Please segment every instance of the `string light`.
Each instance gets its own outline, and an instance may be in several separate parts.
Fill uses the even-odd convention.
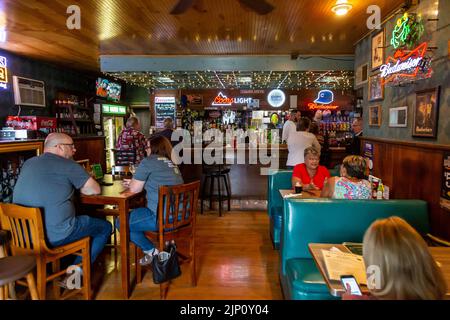
[[[234,89],[260,89],[275,88],[297,90],[306,88],[311,89],[315,88],[320,89],[337,89],[348,90],[353,88],[354,78],[354,71],[338,71],[334,70],[324,71],[256,71],[252,72],[236,71],[221,71],[209,70],[205,71],[188,72],[184,71],[176,72],[167,71],[153,72],[106,72],[105,75],[118,79],[137,86],[156,89],[202,89],[211,88]],[[171,82],[159,81],[162,79],[170,79]]]

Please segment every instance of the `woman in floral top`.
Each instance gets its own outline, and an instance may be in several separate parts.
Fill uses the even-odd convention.
[[[138,165],[146,156],[145,150],[147,146],[147,140],[143,134],[139,130],[141,129],[140,124],[138,118],[132,116],[127,120],[126,124],[126,128],[123,129],[119,136],[116,144],[116,148],[118,152],[116,159],[116,165],[129,165],[130,162]]]
[[[366,160],[360,156],[351,155],[344,158],[343,163],[341,166],[340,177],[331,177],[325,184],[320,197],[327,197],[337,199],[371,199],[371,187],[370,182],[365,179],[366,175]]]

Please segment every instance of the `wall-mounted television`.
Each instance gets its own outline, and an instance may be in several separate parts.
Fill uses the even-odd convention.
[[[98,78],[96,82],[96,94],[98,97],[105,98],[108,100],[113,101],[120,101],[121,89],[121,84],[114,82],[104,78]]]

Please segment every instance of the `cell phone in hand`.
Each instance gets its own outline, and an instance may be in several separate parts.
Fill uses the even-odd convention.
[[[341,282],[343,286],[344,290],[348,291],[347,290],[347,285],[351,286],[350,287],[351,292],[349,293],[352,295],[362,295],[362,292],[354,276],[350,275],[344,275],[342,276],[341,277]]]

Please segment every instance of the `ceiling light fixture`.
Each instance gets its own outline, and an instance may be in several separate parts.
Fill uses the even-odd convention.
[[[337,0],[335,5],[333,6],[331,10],[337,15],[341,16],[346,14],[352,9],[352,5],[347,2],[349,1],[345,0]]]

